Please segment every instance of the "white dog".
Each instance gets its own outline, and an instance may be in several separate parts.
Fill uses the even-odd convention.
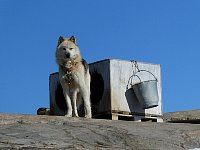
[[[77,45],[75,37],[73,36],[69,38],[64,38],[60,35],[58,42],[56,53],[56,59],[57,63],[59,66],[59,79],[63,89],[63,94],[64,94],[67,105],[67,111],[66,116],[69,117],[73,116],[78,117],[78,113],[77,109],[81,104],[83,99],[84,104],[85,116],[87,118],[91,118],[92,114],[91,114],[90,93],[90,80],[89,67],[85,60],[83,59],[82,59],[79,48]]]

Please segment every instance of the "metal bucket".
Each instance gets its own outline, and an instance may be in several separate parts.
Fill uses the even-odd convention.
[[[146,70],[141,70],[138,72],[143,71],[145,71],[153,75],[155,79],[156,80],[152,80],[144,81],[142,82],[138,75],[134,74],[134,76],[138,77],[140,79],[140,83],[134,84],[133,83],[132,87],[137,98],[139,102],[143,109],[153,108],[154,107],[158,106],[159,96],[158,98],[157,83],[157,78],[150,72]]]

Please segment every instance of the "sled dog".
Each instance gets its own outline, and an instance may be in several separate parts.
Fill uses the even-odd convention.
[[[87,118],[91,118],[92,116],[91,112],[90,93],[90,80],[89,67],[85,60],[81,57],[81,54],[75,38],[76,37],[72,36],[69,38],[65,38],[61,36],[60,36],[58,40],[58,43],[56,51],[56,61],[59,67],[59,80],[63,89],[63,93],[66,101],[67,107],[66,116],[69,117],[79,117],[77,108],[78,109],[82,103],[83,102],[85,114],[86,119]]]

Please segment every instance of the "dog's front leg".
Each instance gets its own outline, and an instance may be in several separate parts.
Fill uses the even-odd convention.
[[[63,90],[64,96],[66,101],[67,107],[67,112],[65,116],[68,117],[72,117],[72,109],[71,100],[69,96],[68,90],[66,89],[67,90]]]
[[[76,117],[80,117],[78,116],[77,107],[77,102],[76,104],[77,98],[77,91],[74,91],[72,94],[72,98],[71,96],[72,102],[72,116]]]
[[[90,94],[90,92],[85,89],[83,91],[82,89],[82,94],[84,103],[85,117],[86,118],[91,118],[92,116],[91,111],[90,96],[89,92]]]

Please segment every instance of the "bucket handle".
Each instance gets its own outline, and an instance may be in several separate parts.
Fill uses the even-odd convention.
[[[132,63],[133,64],[134,64],[135,68],[135,73],[133,68],[133,72],[133,75],[130,77],[131,81],[131,85],[133,85],[132,82],[133,76],[136,76],[140,81],[141,82],[142,82],[141,78],[137,75],[135,75],[139,72],[141,72],[141,71],[150,73],[155,79],[158,83],[158,80],[155,76],[154,74],[147,70],[140,70],[138,66],[137,61],[131,61]],[[132,68],[133,66],[132,64]],[[137,72],[136,70],[137,68]]]
[[[133,77],[137,77],[140,81],[140,84],[142,82],[141,78],[137,75],[136,74],[136,73],[144,71],[145,72],[147,72],[151,74],[155,79],[155,81],[159,82],[158,81],[158,80],[155,76],[154,74],[149,71],[145,70],[141,70],[137,72],[130,77],[131,81],[130,85],[132,85],[130,86],[134,85],[132,79],[133,81]]]
[[[137,73],[142,71],[150,73],[155,79],[158,83],[158,80],[155,76],[154,74],[147,70],[140,70],[138,66],[137,61],[132,60],[131,62],[132,62],[133,75],[131,76],[130,77],[128,81],[127,87],[126,88],[128,89],[130,83],[131,86],[135,84],[132,83],[133,77],[137,76],[136,77],[140,80],[140,84],[142,82],[141,78],[137,75],[136,76]],[[135,69],[134,71],[134,67],[135,65]]]
[[[136,76],[140,79],[141,82],[141,80],[138,75],[135,75],[139,72],[143,72],[142,71],[150,73],[155,79],[157,82],[158,80],[153,73],[147,70],[139,70],[133,75]]]

